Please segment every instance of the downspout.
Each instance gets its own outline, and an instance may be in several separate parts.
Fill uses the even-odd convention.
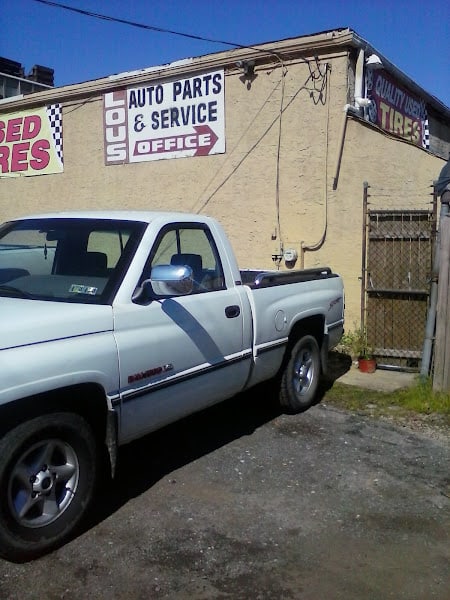
[[[360,325],[361,331],[365,331],[366,324],[365,320],[366,312],[366,299],[367,277],[367,236],[368,222],[367,218],[368,200],[369,195],[368,192],[369,184],[365,181],[363,184],[363,210],[362,233],[362,251],[361,274],[360,305]]]
[[[351,104],[346,104],[344,107],[343,117],[342,118],[341,131],[339,139],[338,154],[337,161],[334,178],[333,179],[333,190],[337,189],[339,175],[342,157],[345,139],[346,130],[347,124],[347,117],[348,111],[351,107]]]

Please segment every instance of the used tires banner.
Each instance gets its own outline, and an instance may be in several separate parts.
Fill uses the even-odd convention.
[[[63,145],[61,108],[59,104],[34,109],[0,115],[0,177],[6,177],[43,175],[63,172]]]

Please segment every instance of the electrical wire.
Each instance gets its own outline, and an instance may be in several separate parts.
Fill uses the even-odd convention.
[[[330,67],[327,62],[324,76],[326,80],[325,86],[326,92],[325,96],[326,96],[325,102],[327,103],[326,127],[325,148],[325,162],[324,169],[325,173],[324,182],[324,201],[325,205],[324,226],[322,235],[319,241],[314,244],[302,246],[302,252],[310,251],[311,252],[319,250],[323,245],[326,239],[328,226],[328,203],[329,199],[328,194],[327,176],[328,172],[328,161],[329,145],[328,140],[329,136],[330,116],[330,77],[326,75]]]
[[[281,60],[277,53],[268,49],[263,49],[250,45],[244,45],[236,42],[232,42],[178,31],[137,22],[87,10],[67,5],[49,0],[32,0],[32,1],[55,8],[58,8],[79,14],[89,17],[130,26],[141,29],[183,37],[190,39],[220,44],[235,48],[246,49],[250,49],[265,54],[270,54]],[[302,62],[309,63],[309,60],[301,58]]]
[[[230,46],[243,48],[247,47],[239,44],[192,34],[177,31],[166,28],[158,27],[107,15],[67,5],[49,0],[32,0],[35,2],[56,8],[60,8],[69,11],[86,16],[111,22],[118,23],[142,29],[184,37],[201,41],[205,41],[215,43],[219,43]]]
[[[210,179],[198,197],[201,198],[212,184],[213,181],[217,178],[219,174],[224,168],[231,157],[235,149],[238,147],[242,140],[252,128],[254,123],[270,100],[273,95],[278,88],[280,83],[278,80],[252,119],[248,123],[247,127],[242,132],[233,149],[227,152],[227,157],[225,161]],[[199,209],[193,208],[193,212],[200,213],[206,206],[212,198],[213,196],[223,184],[223,181],[208,198],[204,201]],[[228,177],[224,180],[224,181],[228,181]]]
[[[221,44],[235,48],[248,49],[275,56],[281,67],[281,93],[279,115],[272,123],[260,139],[265,135],[277,120],[279,121],[276,167],[276,188],[275,193],[277,228],[281,244],[282,240],[280,217],[280,162],[282,135],[282,119],[285,108],[284,103],[286,70],[281,56],[277,53],[268,49],[263,49],[253,46],[187,33],[128,20],[67,5],[49,0],[33,0],[33,1],[50,7],[62,9],[89,17],[151,31],[184,37],[191,39]],[[323,102],[323,90],[326,85],[327,77],[320,71],[320,64],[317,57],[313,58],[318,70],[318,76],[310,65],[313,61],[300,57],[301,61],[308,65],[310,73],[310,79],[314,82],[313,90],[309,93],[315,103],[314,93],[318,91],[315,87],[315,80],[322,80],[322,87],[319,91],[318,100]],[[210,200],[211,196],[202,204],[199,213]],[[230,174],[222,183],[216,191],[230,178]],[[241,164],[246,157],[237,166]],[[300,89],[294,97],[298,94]]]
[[[195,212],[200,213],[207,205],[215,195],[229,180],[260,143],[280,118],[278,114],[269,124],[260,136],[252,145],[231,171],[217,186],[204,201],[200,207]],[[310,90],[307,86],[308,82],[312,79],[311,73],[304,84],[303,83],[283,108],[283,113],[288,109],[302,90]],[[274,90],[273,90],[264,104],[267,103]],[[278,87],[279,82],[278,82],[274,89]]]
[[[283,111],[285,88],[285,77],[286,73],[283,65],[282,64],[281,85],[281,94],[279,116],[279,122],[278,135],[277,148],[276,171],[276,197],[275,202],[276,206],[277,228],[279,236],[280,247],[283,247],[283,243],[280,218],[280,167],[281,145],[282,131]]]

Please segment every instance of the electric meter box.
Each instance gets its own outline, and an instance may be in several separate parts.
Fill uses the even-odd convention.
[[[286,249],[284,253],[284,260],[287,262],[292,262],[297,260],[298,255],[296,250],[294,249]]]

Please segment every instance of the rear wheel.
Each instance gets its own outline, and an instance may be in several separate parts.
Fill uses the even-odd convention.
[[[97,475],[97,455],[95,439],[89,425],[78,415],[67,413],[56,413],[39,417],[24,423],[7,433],[0,442],[0,555],[9,560],[22,561],[34,558],[56,547],[65,541],[79,523],[91,501]]]
[[[292,349],[290,357],[282,374],[280,392],[280,403],[283,408],[290,412],[300,412],[305,410],[310,407],[315,397],[319,383],[321,369],[320,350],[316,338],[310,335],[306,335],[296,342]]]

